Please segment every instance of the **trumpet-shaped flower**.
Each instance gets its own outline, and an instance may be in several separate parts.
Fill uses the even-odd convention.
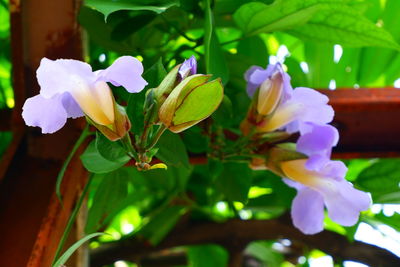
[[[338,132],[334,127],[327,125],[306,124],[300,129],[301,135],[297,143],[296,150],[308,156],[308,159],[300,159],[281,162],[280,167],[285,176],[289,178],[284,180],[288,185],[297,189],[298,193],[293,201],[291,213],[294,225],[306,234],[313,234],[322,231],[323,227],[324,209],[324,205],[327,208],[329,217],[334,221],[345,226],[351,226],[357,222],[360,211],[367,210],[371,203],[371,199],[368,193],[363,192],[353,188],[352,184],[346,181],[344,177],[347,171],[346,167],[341,161],[330,161],[331,149],[338,143]]]
[[[301,87],[293,89],[290,84],[290,77],[282,68],[281,64],[278,63],[274,65],[270,65],[265,69],[255,66],[251,67],[245,74],[245,78],[247,82],[247,92],[252,98],[259,88],[257,96],[257,113],[263,116],[267,116],[262,121],[256,120],[258,132],[271,132],[279,129],[283,129],[289,133],[299,132],[304,124],[311,123],[323,125],[332,121],[334,113],[332,107],[327,104],[329,100],[326,96],[312,89]]]
[[[142,64],[135,58],[128,56],[124,56],[117,59],[111,66],[104,70],[93,72],[90,65],[81,61],[64,59],[52,60],[43,58],[37,71],[37,77],[40,88],[40,94],[27,99],[23,107],[23,111],[22,115],[25,121],[28,126],[37,126],[41,128],[43,133],[52,133],[57,131],[64,126],[68,118],[77,118],[85,115],[96,124],[107,126],[113,125],[118,114],[114,114],[118,109],[115,102],[110,88],[107,83],[108,81],[115,86],[123,86],[128,92],[133,93],[139,92],[146,86],[147,82],[142,78],[143,68]]]
[[[297,160],[287,161],[281,163],[281,168],[284,173],[289,179],[284,179],[288,185],[298,190],[297,194],[293,201],[291,213],[293,222],[296,227],[306,234],[314,234],[323,230],[324,206],[327,208],[328,216],[334,221],[344,226],[349,226],[353,225],[358,221],[359,213],[368,209],[371,204],[371,199],[369,194],[356,189],[348,182],[344,178],[347,169],[343,163],[339,161],[330,161],[320,166],[319,171],[312,171],[307,169],[306,164],[307,159],[301,159]]]

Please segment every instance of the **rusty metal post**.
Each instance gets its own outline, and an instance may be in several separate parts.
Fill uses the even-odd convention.
[[[82,59],[81,31],[76,19],[80,5],[80,0],[62,0],[52,1],[42,0],[28,1],[10,0],[11,20],[11,37],[13,76],[13,85],[15,97],[15,106],[11,119],[11,128],[14,134],[14,139],[10,149],[6,153],[7,162],[3,161],[0,167],[0,175],[4,174],[4,178],[0,185],[0,250],[0,266],[15,267],[29,266],[34,267],[45,267],[50,266],[70,213],[87,179],[87,174],[80,163],[79,156],[74,157],[65,175],[61,190],[64,197],[64,206],[57,200],[54,193],[56,177],[63,161],[75,142],[82,128],[83,121],[71,122],[58,133],[51,135],[41,135],[38,129],[31,128],[26,131],[21,118],[21,108],[26,98],[38,94],[39,90],[35,73],[41,58],[46,57],[51,59],[60,58]]]

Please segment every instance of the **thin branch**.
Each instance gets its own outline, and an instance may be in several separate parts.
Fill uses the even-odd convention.
[[[309,247],[318,249],[328,254],[337,259],[357,261],[372,266],[400,266],[400,258],[387,250],[379,247],[358,241],[351,242],[344,236],[327,230],[315,235],[304,235],[292,226],[288,221],[286,217],[272,220],[246,220],[233,219],[223,223],[208,222],[206,223],[188,223],[185,225],[181,225],[175,229],[156,247],[150,245],[145,240],[135,237],[131,237],[117,242],[107,243],[92,251],[91,256],[91,266],[96,267],[111,264],[118,260],[134,260],[145,256],[152,252],[180,246],[212,243],[221,245],[227,248],[228,252],[232,246],[238,247],[238,245],[245,246],[251,241],[260,240],[272,240],[280,238],[285,238],[297,241]]]

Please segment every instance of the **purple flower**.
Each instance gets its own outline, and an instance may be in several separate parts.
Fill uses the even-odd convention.
[[[197,63],[196,58],[192,55],[189,59],[185,60],[180,67],[178,72],[182,80],[186,78],[187,76],[192,75],[197,73]]]
[[[369,194],[353,188],[352,184],[343,179],[347,169],[343,163],[339,161],[329,161],[319,167],[319,171],[311,171],[306,168],[306,160],[303,159],[282,162],[281,165],[282,170],[289,179],[283,179],[288,185],[297,189],[297,194],[292,203],[292,207],[291,214],[294,226],[306,234],[314,234],[323,230],[324,206],[327,208],[328,216],[334,221],[344,226],[352,226],[358,221],[359,213],[369,208],[371,204],[371,198]]]
[[[27,99],[23,107],[22,116],[28,126],[37,126],[42,128],[42,133],[53,133],[63,127],[68,118],[76,118],[86,115],[93,121],[100,125],[110,125],[114,123],[115,117],[115,105],[112,93],[106,82],[109,82],[116,86],[123,86],[130,93],[140,92],[148,83],[141,77],[143,70],[141,62],[134,58],[129,56],[124,56],[119,58],[107,69],[94,72],[89,64],[80,61],[65,59],[51,60],[43,58],[37,71],[37,76],[38,82],[41,88],[40,94]]]
[[[334,112],[331,106],[327,105],[329,99],[324,95],[312,89],[303,87],[298,87],[293,90],[287,100],[280,103],[273,115],[258,126],[258,132],[271,132],[281,128],[285,129],[288,133],[292,133],[300,131],[304,124],[311,123],[323,125],[332,121],[334,116]]]
[[[298,192],[292,204],[292,208],[291,212],[294,225],[306,234],[314,234],[323,230],[324,206],[327,208],[329,217],[334,221],[345,226],[350,226],[356,223],[360,212],[369,208],[371,201],[369,194],[353,188],[352,184],[348,182],[344,179],[347,169],[345,165],[339,161],[331,161],[330,158],[332,149],[338,142],[339,135],[337,130],[330,125],[321,125],[309,123],[301,125],[300,131],[301,135],[296,146],[297,151],[307,155],[309,159],[303,159],[281,162],[281,168],[285,176],[289,178],[283,180],[290,186],[296,188]]]
[[[257,132],[271,132],[279,129],[283,129],[289,133],[299,132],[303,125],[309,123],[319,124],[323,125],[332,121],[334,114],[332,107],[328,105],[328,97],[310,88],[300,87],[293,89],[290,84],[290,77],[283,69],[280,63],[274,65],[270,64],[266,69],[256,66],[252,66],[245,74],[245,78],[247,82],[247,91],[250,97],[253,97],[259,87],[257,98],[257,112],[261,115],[269,115],[273,112],[272,116],[267,117],[257,125]]]

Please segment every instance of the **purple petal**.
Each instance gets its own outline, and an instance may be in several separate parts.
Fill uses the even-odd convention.
[[[96,79],[112,83],[115,86],[123,86],[128,92],[132,93],[136,93],[141,91],[148,84],[142,77],[143,70],[143,66],[141,62],[135,58],[130,56],[123,56],[116,59],[111,66],[104,70],[97,71],[96,74],[98,78]]]
[[[271,76],[275,68],[275,66],[273,65],[269,65],[265,70],[262,68],[258,66],[251,66],[245,73],[245,79],[247,82],[247,92],[249,96],[249,97],[253,97],[254,93],[255,93],[257,88],[267,79]]]
[[[292,207],[291,214],[294,226],[306,234],[315,234],[323,230],[324,210],[323,198],[318,192],[308,188],[303,189],[299,190],[297,194],[292,203]]]
[[[296,146],[298,151],[310,157],[306,164],[307,169],[312,170],[317,170],[328,162],[330,158],[332,147],[336,146],[338,142],[339,136],[337,129],[330,125],[318,125],[311,123],[305,123],[303,127],[300,127],[300,131],[301,135],[297,142]]]
[[[189,59],[185,60],[179,69],[179,71],[178,72],[182,80],[186,78],[187,76],[192,75],[197,73],[197,63],[196,58],[192,55]]]
[[[284,178],[282,179],[284,183],[288,185],[288,186],[293,188],[297,190],[300,190],[306,187],[300,183],[297,182],[287,178]]]
[[[371,198],[369,194],[353,188],[352,184],[345,180],[339,181],[332,179],[330,184],[320,189],[320,193],[323,195],[325,204],[327,208],[329,217],[334,221],[344,226],[352,226],[358,221],[359,213],[369,208],[371,204]]]
[[[37,71],[37,76],[38,82],[41,88],[40,93],[43,97],[47,98],[51,98],[56,95],[71,91],[82,86],[81,83],[85,83],[89,84],[93,82],[95,77],[89,64],[77,60],[63,59],[59,59],[54,61],[46,58],[43,58]]]
[[[292,133],[299,131],[304,123],[325,124],[330,123],[333,119],[334,115],[334,111],[332,107],[326,103],[330,100],[326,96],[322,94],[315,90],[309,88],[299,87],[294,90],[287,104],[299,105],[300,104],[302,108],[298,115],[296,120],[290,123],[285,127],[287,132]]]
[[[341,161],[330,161],[325,164],[325,165],[320,171],[321,174],[325,177],[329,177],[334,179],[338,181],[340,181],[344,180],[344,178],[347,172],[347,168],[345,164]]]
[[[76,118],[84,116],[84,114],[81,108],[80,107],[71,95],[71,94],[67,92],[63,94],[62,99],[62,103],[67,113],[68,118]]]
[[[22,116],[25,121],[26,125],[31,126],[36,126],[42,128],[42,133],[53,133],[57,131],[62,128],[65,124],[67,120],[67,113],[63,105],[61,95],[56,95],[52,98],[48,99],[43,97],[40,94],[35,96],[27,99],[24,104],[23,109]]]

